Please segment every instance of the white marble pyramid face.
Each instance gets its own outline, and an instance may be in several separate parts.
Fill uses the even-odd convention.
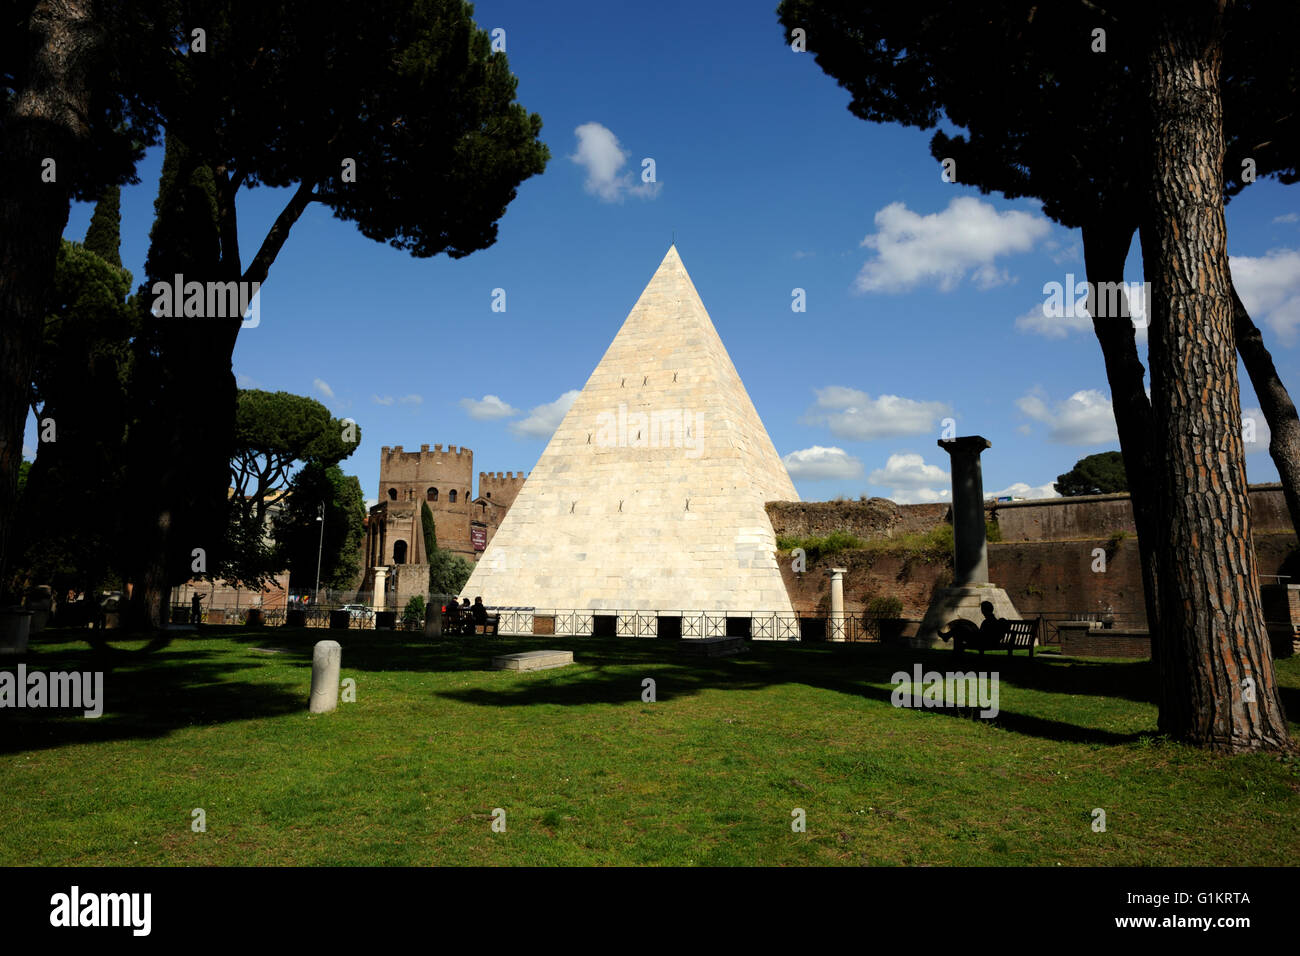
[[[775,558],[775,537],[763,503],[798,500],[797,493],[674,247],[669,251],[542,454],[461,594],[495,606],[596,610],[703,610],[793,612]]]

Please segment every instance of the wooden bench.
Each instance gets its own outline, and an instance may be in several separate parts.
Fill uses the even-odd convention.
[[[969,647],[978,650],[981,656],[985,650],[1001,650],[1005,648],[1009,657],[1017,648],[1027,648],[1032,659],[1037,636],[1040,630],[1040,618],[1024,620],[999,619],[1003,626],[1001,635],[997,643],[990,646],[981,642],[978,625],[966,619],[957,619],[950,623],[947,633],[939,632],[945,640],[951,637],[954,642],[953,653],[961,653]]]

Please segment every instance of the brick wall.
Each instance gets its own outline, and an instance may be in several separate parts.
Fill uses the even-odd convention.
[[[885,498],[872,498],[865,501],[795,502],[767,502],[766,507],[775,534],[795,537],[824,536],[834,531],[848,532],[864,539],[892,538],[903,534],[924,533],[948,521],[949,505],[945,503],[910,505],[899,505]]]
[[[766,506],[775,534],[798,537],[827,535],[833,531],[845,531],[866,539],[892,538],[911,533],[925,533],[941,523],[950,522],[948,503],[901,505],[880,497],[863,501],[799,502],[768,502]],[[1136,533],[1128,494],[1118,494],[986,504],[986,518],[997,521],[1003,541],[1051,541],[1108,538],[1117,532]],[[1280,484],[1252,485],[1249,490],[1254,534],[1294,533]]]
[[[1037,541],[1108,537],[1116,532],[1135,533],[1131,504],[1128,494],[1117,494],[1004,503],[995,506],[995,514],[1003,541]],[[1255,534],[1294,532],[1279,483],[1252,485],[1249,490],[1252,529]]]
[[[1060,652],[1064,655],[1078,657],[1137,658],[1151,658],[1150,636],[1144,631],[1098,628],[1094,629],[1062,628],[1061,633],[1061,643]]]
[[[990,579],[1005,589],[1022,616],[1076,612],[1110,613],[1118,625],[1145,626],[1145,608],[1136,538],[1129,537],[1116,542],[1106,539],[1054,542],[1003,542],[988,544]],[[922,618],[935,587],[951,582],[951,561],[909,557],[897,551],[847,550],[810,562],[806,573],[794,574],[789,554],[779,556],[780,568],[794,609],[801,614],[814,614],[823,598],[829,600],[829,567],[847,567],[844,587],[846,612],[860,612],[871,595],[896,596],[903,602],[903,617]],[[1262,534],[1255,537],[1256,554],[1261,575],[1278,574],[1296,541],[1294,534]],[[1097,548],[1106,556],[1105,572],[1092,571]]]

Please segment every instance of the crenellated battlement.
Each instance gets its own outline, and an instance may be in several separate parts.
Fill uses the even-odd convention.
[[[480,497],[491,499],[494,504],[504,508],[509,508],[524,485],[528,475],[524,471],[511,472],[479,472],[479,480],[478,493]]]
[[[409,461],[419,460],[432,455],[442,457],[451,456],[459,459],[465,456],[472,458],[473,451],[467,447],[459,447],[455,445],[448,445],[445,451],[442,444],[436,444],[432,446],[423,444],[418,452],[410,451],[405,451],[403,446],[382,446],[381,455],[383,459],[399,458]]]

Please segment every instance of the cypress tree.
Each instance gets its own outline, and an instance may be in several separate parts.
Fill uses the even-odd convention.
[[[436,531],[433,516],[426,502],[421,502],[421,517],[425,549],[426,563],[433,564],[433,557],[438,549],[436,538]]]
[[[121,268],[120,247],[120,187],[114,185],[105,190],[98,199],[86,234],[84,244],[86,248],[114,266]]]

